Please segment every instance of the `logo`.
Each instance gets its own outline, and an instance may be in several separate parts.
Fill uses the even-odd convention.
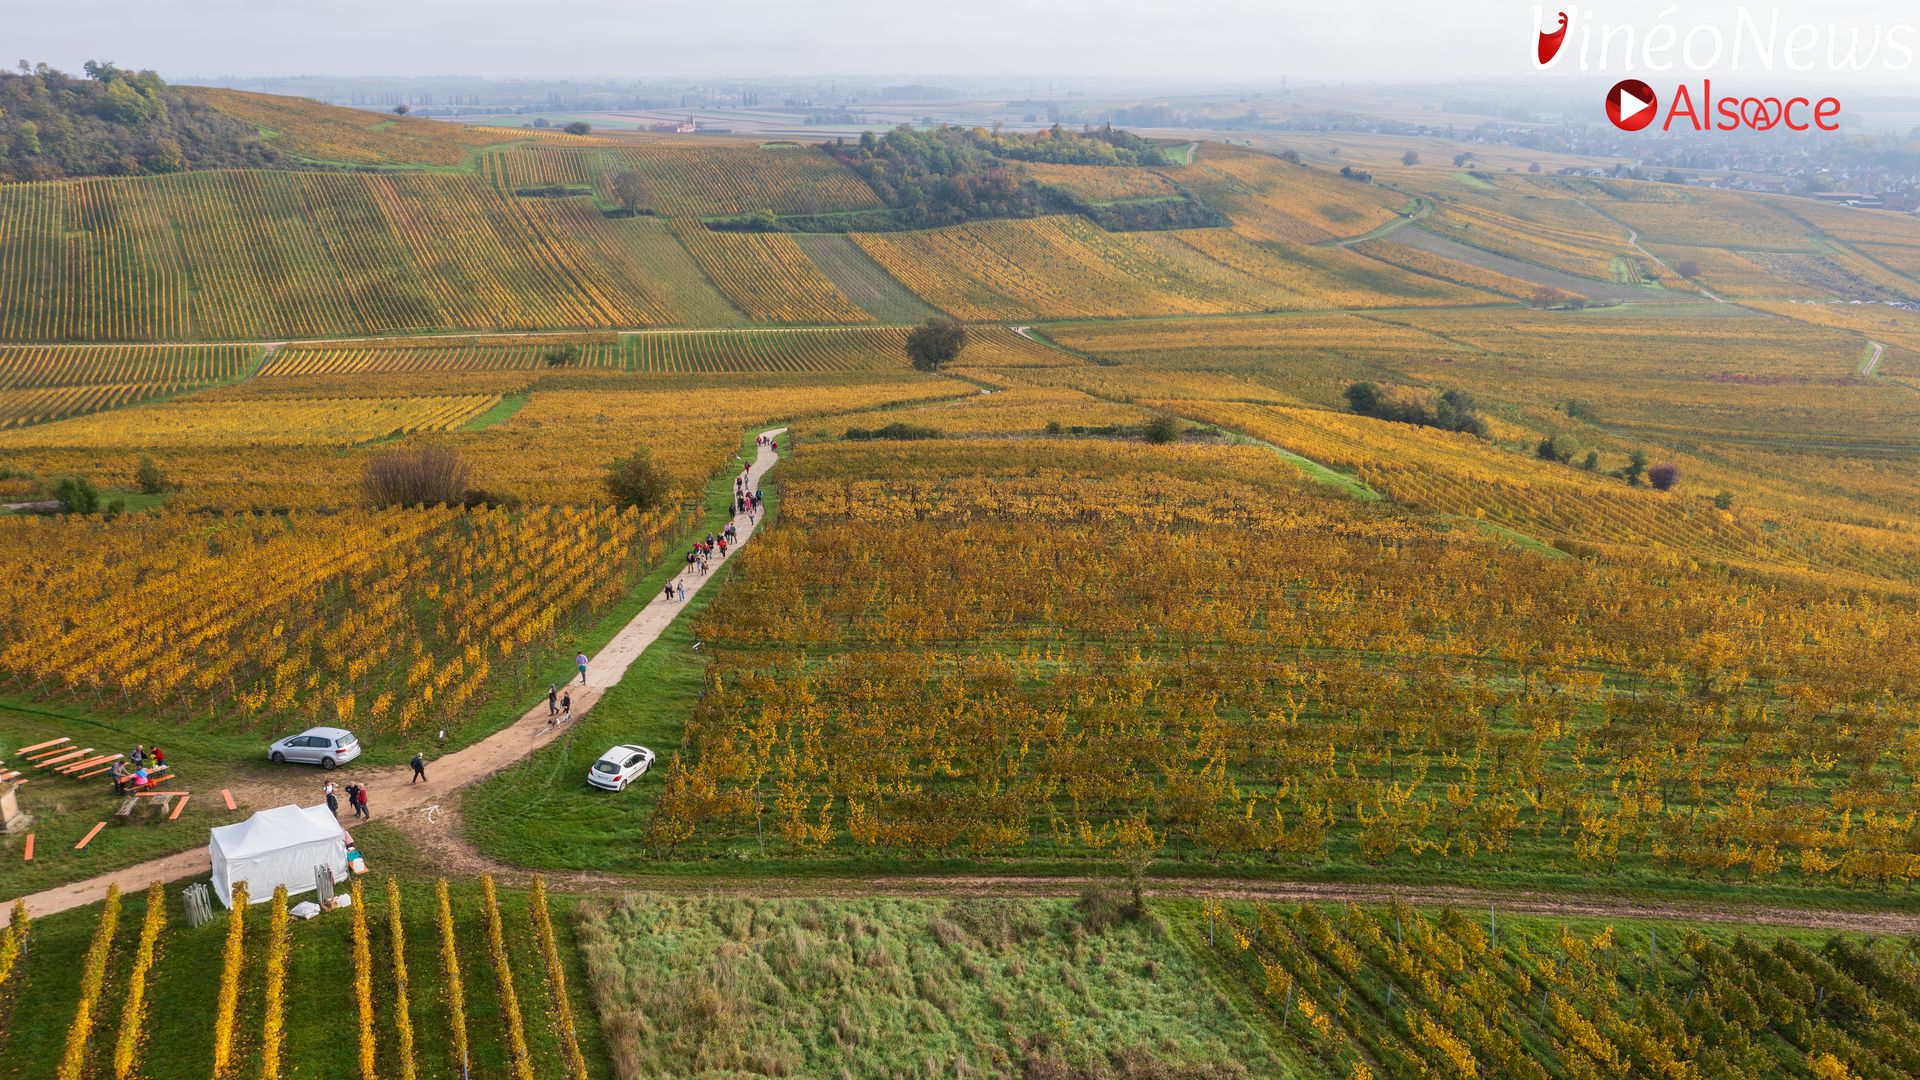
[[[1617,83],[1608,91],[1605,101],[1605,111],[1610,121],[1622,131],[1638,131],[1648,126],[1658,115],[1658,102],[1656,94],[1648,84],[1636,79],[1625,79]]]
[[[1539,33],[1537,47],[1537,59],[1540,66],[1547,66],[1559,52],[1567,32],[1568,16],[1563,10],[1558,16],[1558,28],[1552,32],[1543,31]]]
[[[1741,74],[1727,81],[1739,85],[1739,94],[1715,96],[1713,78],[1701,78],[1697,90],[1682,76],[1672,84],[1658,74],[1678,70],[1706,75],[1723,69],[1806,72],[1825,67],[1829,72],[1908,71],[1920,55],[1920,25],[1784,24],[1779,7],[1763,15],[1736,2],[1729,21],[1673,20],[1678,8],[1669,4],[1650,26],[1596,21],[1596,12],[1576,7],[1533,9],[1535,67],[1571,66],[1581,72],[1621,70],[1644,73],[1671,89],[1661,94],[1641,78],[1622,78],[1606,92],[1602,107],[1609,121],[1622,132],[1641,132],[1665,116],[1659,130],[1670,133],[1676,123],[1699,132],[1842,131],[1838,96],[1768,96]]]

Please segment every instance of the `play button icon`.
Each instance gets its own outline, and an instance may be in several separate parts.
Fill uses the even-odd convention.
[[[1625,131],[1638,131],[1649,125],[1658,113],[1657,98],[1652,88],[1642,80],[1626,79],[1615,84],[1606,95],[1605,110],[1613,125]]]

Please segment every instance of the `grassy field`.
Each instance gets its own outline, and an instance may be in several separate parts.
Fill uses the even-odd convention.
[[[222,913],[200,928],[189,928],[179,889],[167,891],[167,919],[146,989],[150,1003],[140,1028],[141,1073],[156,1079],[209,1076],[229,916]],[[283,1077],[334,1077],[357,1072],[356,1001],[350,912],[342,909],[308,922],[293,922],[288,960]],[[86,953],[101,909],[96,905],[33,923],[24,957],[7,988],[10,1011],[0,1041],[0,1077],[51,1077],[68,1039]],[[414,1067],[423,1075],[460,1075],[460,1062],[454,1053],[433,881],[415,878],[401,888]],[[456,949],[460,958],[472,1075],[505,1075],[509,1051],[478,889],[472,882],[459,882],[450,889]],[[528,928],[528,897],[523,890],[501,890],[500,903],[514,985],[520,1000],[527,1048],[537,1075],[565,1075],[565,1059],[542,957]],[[101,1066],[112,1060],[146,907],[144,893],[125,897],[96,1011],[98,1020],[88,1058]],[[399,1069],[389,911],[383,877],[364,877],[371,932],[378,1068]],[[234,1052],[239,1063],[257,1062],[263,1035],[268,906],[260,903],[246,911],[244,958],[234,1030]],[[552,920],[563,950],[578,1033],[592,1076],[610,1076],[572,927],[572,898],[555,897]]]

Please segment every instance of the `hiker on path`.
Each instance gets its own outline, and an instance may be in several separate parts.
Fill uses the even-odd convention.
[[[557,715],[558,711],[557,699],[558,695],[557,686],[550,684],[549,693],[547,696],[549,707],[549,717]]]
[[[678,597],[679,601],[684,602],[686,598],[686,586],[684,580],[681,580],[678,586]]]
[[[326,781],[323,788],[324,799],[332,815],[337,819],[338,815],[338,803],[335,784],[331,781]]]
[[[579,673],[579,679],[583,685],[586,681],[589,660],[586,653],[582,652],[577,655],[576,660]]]
[[[422,753],[416,752],[410,762],[413,772],[413,778],[410,784],[426,780],[425,761]]]
[[[665,599],[669,602],[674,601],[674,585],[670,580],[665,587]]]
[[[356,816],[363,818],[370,819],[370,813],[368,809],[368,803],[367,786],[359,785],[352,788],[352,800],[355,810]]]
[[[571,717],[571,699],[570,693],[562,696],[561,703],[561,722],[564,723]]]

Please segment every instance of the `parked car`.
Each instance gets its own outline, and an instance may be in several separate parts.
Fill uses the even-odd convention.
[[[359,757],[362,748],[354,734],[343,729],[331,727],[316,727],[271,744],[269,748],[269,758],[274,763],[291,762],[317,764],[329,770]]]
[[[600,757],[589,770],[588,781],[591,785],[618,792],[647,772],[655,758],[654,752],[642,745],[626,744],[613,747]]]

